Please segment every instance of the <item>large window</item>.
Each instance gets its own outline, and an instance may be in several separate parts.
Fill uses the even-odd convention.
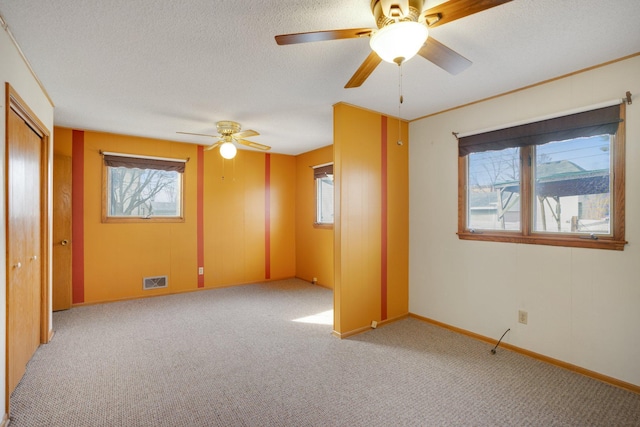
[[[320,226],[325,225],[333,225],[334,221],[334,192],[333,169],[333,164],[319,166],[314,168],[314,174],[316,201],[316,213],[315,224]]]
[[[458,233],[460,239],[500,241],[623,250],[624,244],[624,191],[625,187],[624,142],[624,103],[594,110],[480,134],[459,138],[459,187],[460,197]]]
[[[176,160],[119,155],[112,153],[104,153],[104,163],[103,222],[139,222],[146,221],[179,222],[184,220],[182,212],[182,185],[185,162]]]

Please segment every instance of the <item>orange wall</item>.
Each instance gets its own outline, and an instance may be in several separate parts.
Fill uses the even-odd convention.
[[[404,143],[399,146],[398,120],[345,104],[336,104],[334,108],[334,172],[336,199],[334,316],[334,329],[337,334],[343,336],[366,329],[374,320],[378,322],[400,317],[408,314],[408,128],[406,122],[400,122]],[[386,181],[383,167],[386,163]],[[382,220],[386,214],[387,221],[383,224]],[[382,257],[386,251],[387,259]]]
[[[408,142],[398,146],[398,120],[344,104],[334,106],[334,145],[294,157],[241,150],[233,161],[222,160],[216,150],[199,152],[197,145],[87,131],[83,133],[84,235],[84,298],[79,303],[92,303],[196,290],[198,286],[198,173],[202,174],[203,249],[204,288],[210,288],[298,276],[308,281],[317,276],[321,285],[334,289],[334,329],[340,336],[366,329],[372,320],[383,321],[400,317],[408,313]],[[165,157],[188,158],[184,180],[185,218],[184,223],[151,223],[133,224],[101,223],[102,159],[99,150]],[[335,190],[335,224],[333,230],[313,228],[315,190],[311,166],[334,160]],[[169,289],[142,290],[142,277],[169,275]],[[56,128],[56,150],[69,152],[73,135],[70,129]],[[403,137],[407,139],[407,123],[401,122]],[[198,155],[202,156],[202,170],[198,172]],[[386,231],[381,222],[386,214]]]
[[[270,208],[271,232],[270,242],[271,254],[271,278],[276,279],[296,276],[296,245],[295,233],[296,211],[296,158],[292,156],[275,155],[270,155],[271,163],[270,169],[271,173]]]
[[[53,149],[55,154],[59,154],[65,156],[71,157],[72,153],[72,143],[71,145],[72,138],[71,133],[71,129],[61,128],[54,128],[55,135],[56,139],[60,137],[60,141],[54,141],[54,145]]]
[[[84,135],[84,297],[84,304],[196,290],[198,282],[197,245],[197,175],[203,173],[204,287],[208,288],[265,280],[267,223],[265,225],[266,163],[270,164],[270,221],[268,228],[270,239],[270,279],[293,277],[295,273],[295,157],[239,150],[235,160],[223,161],[216,149],[204,152],[203,171],[198,171],[198,146],[191,144],[86,131]],[[101,223],[102,176],[102,157],[99,150],[174,158],[189,158],[184,177],[184,207],[185,221],[181,223]],[[169,276],[169,288],[143,291],[142,277],[165,275]],[[56,128],[56,146],[63,150],[71,144],[72,131],[64,128]]]
[[[319,285],[333,289],[334,285],[334,247],[333,228],[318,228],[314,226],[316,212],[315,185],[312,166],[333,162],[333,146],[328,146],[296,156],[296,180],[297,184],[296,199],[296,276],[310,282],[316,277]]]
[[[204,179],[204,219],[205,287],[237,283],[246,283],[264,280],[265,262],[264,238],[265,234],[265,205],[264,201],[265,181],[264,154],[239,150],[235,160],[224,160],[215,149],[204,153],[204,167],[206,172]]]

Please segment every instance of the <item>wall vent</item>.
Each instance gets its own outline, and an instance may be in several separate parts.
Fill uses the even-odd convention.
[[[153,277],[147,277],[143,278],[143,289],[145,290],[162,288],[166,288],[168,285],[168,280],[167,276],[157,276]]]

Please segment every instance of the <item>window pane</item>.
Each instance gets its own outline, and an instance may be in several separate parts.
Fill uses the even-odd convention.
[[[316,179],[316,223],[325,223],[332,224],[334,221],[334,203],[333,192],[334,188],[332,175],[327,175],[324,177]]]
[[[489,151],[478,153],[472,153],[468,155],[468,169],[467,198],[468,202],[467,225],[469,229],[502,230],[520,230],[520,148],[508,148],[497,151]]]
[[[581,138],[549,143],[536,147],[536,160],[534,170],[535,184],[533,200],[535,206],[534,231],[562,233],[610,234],[610,208],[611,204],[610,189],[610,180],[612,136],[604,135],[587,138]]]
[[[151,169],[145,169],[118,167],[108,167],[108,216],[113,217],[181,217],[181,187],[180,183],[181,174],[175,171],[166,171]]]

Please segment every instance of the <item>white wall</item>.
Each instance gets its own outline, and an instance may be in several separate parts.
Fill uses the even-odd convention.
[[[6,213],[5,196],[6,186],[5,179],[6,131],[6,105],[5,82],[9,82],[13,88],[47,128],[50,134],[50,147],[52,152],[53,142],[53,107],[24,62],[8,34],[0,26],[0,82],[1,86],[0,91],[1,95],[0,100],[0,224],[5,224]],[[0,264],[0,402],[6,402],[6,358],[6,262]],[[0,253],[6,253],[6,231],[4,225],[0,229]],[[49,201],[49,209],[50,215],[52,206]],[[50,237],[52,230],[48,230]]]
[[[512,328],[504,340],[512,345],[554,358],[636,385],[640,385],[640,98],[640,55],[635,57],[487,101],[416,121],[410,124],[410,312],[485,336],[498,339],[507,328]],[[637,96],[633,104],[627,106],[626,135],[626,239],[629,243],[623,251],[601,250],[458,240],[457,235],[457,142],[451,133],[478,130],[624,97],[626,90]],[[516,321],[519,308],[528,311],[528,325],[522,325]]]

